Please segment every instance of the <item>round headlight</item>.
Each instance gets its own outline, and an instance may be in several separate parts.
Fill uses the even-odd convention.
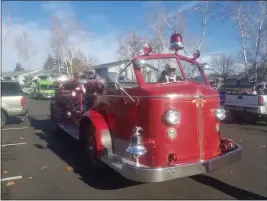
[[[177,110],[173,109],[169,109],[165,114],[164,118],[167,123],[171,125],[174,125],[179,123],[180,121],[180,114]]]
[[[224,109],[225,108],[217,108],[215,111],[215,117],[219,120],[221,121],[225,119],[226,117],[226,113]]]

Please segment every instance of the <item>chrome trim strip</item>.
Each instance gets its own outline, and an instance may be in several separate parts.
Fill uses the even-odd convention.
[[[105,161],[105,163],[123,176],[130,180],[141,182],[159,182],[195,175],[202,174],[213,171],[217,169],[221,168],[226,165],[240,160],[242,154],[242,150],[241,146],[237,145],[237,149],[227,153],[206,161],[202,161],[198,163],[178,165],[170,167],[164,168],[160,168],[138,167],[125,163],[121,162],[119,165],[119,160],[116,164],[109,161]]]
[[[183,100],[197,98],[200,96],[196,95],[188,95],[172,94],[167,94],[169,95],[153,96],[135,96],[129,95],[133,98],[144,99],[151,99],[155,98],[162,99],[172,99],[170,100],[177,99],[181,99]],[[122,98],[125,96],[117,95],[112,95],[102,94],[104,95],[99,95],[97,96],[114,97]],[[219,95],[208,95],[204,96],[204,99],[211,98],[219,98]]]

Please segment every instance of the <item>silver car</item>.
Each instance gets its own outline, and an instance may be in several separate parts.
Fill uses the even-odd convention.
[[[14,116],[24,116],[27,114],[28,110],[28,98],[23,92],[21,87],[19,83],[14,81],[1,81],[1,94],[2,98],[1,111],[1,127],[2,129],[7,122],[9,117]]]

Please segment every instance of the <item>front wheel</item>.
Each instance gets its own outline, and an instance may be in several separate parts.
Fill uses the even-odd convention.
[[[85,134],[86,136],[84,141],[84,145],[86,156],[87,156],[90,168],[94,170],[95,171],[100,172],[105,166],[104,164],[97,155],[97,142],[96,140],[94,128],[88,126],[86,130],[87,130]]]
[[[56,115],[53,108],[52,107],[51,112],[51,117],[50,117],[52,122],[52,126],[53,132],[52,132],[54,136],[60,136],[63,132],[61,128],[57,125],[56,120]],[[53,105],[51,106],[53,107]]]

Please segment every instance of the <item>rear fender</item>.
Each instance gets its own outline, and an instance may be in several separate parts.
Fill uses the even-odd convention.
[[[89,125],[94,126],[95,131],[95,135],[97,143],[97,151],[99,155],[100,156],[113,154],[112,147],[112,140],[109,127],[103,115],[97,111],[93,110],[91,110],[87,112],[84,115],[80,124],[80,129],[83,125],[81,124],[85,123]]]

